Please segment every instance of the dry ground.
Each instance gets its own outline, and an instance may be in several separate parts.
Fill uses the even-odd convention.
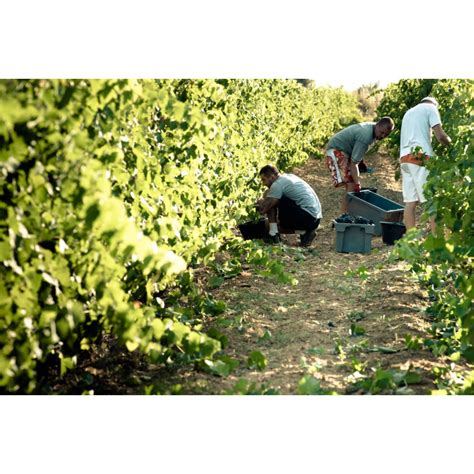
[[[377,367],[404,370],[410,367],[422,377],[420,382],[410,386],[406,393],[427,393],[435,387],[431,373],[432,368],[445,362],[426,350],[406,350],[405,335],[427,337],[430,326],[429,317],[424,311],[428,304],[428,294],[420,288],[404,263],[389,258],[393,247],[384,244],[381,237],[373,237],[371,254],[344,254],[335,252],[335,232],[330,222],[340,214],[341,191],[330,187],[328,173],[323,160],[311,159],[302,167],[293,172],[304,178],[316,191],[322,203],[324,217],[317,236],[310,249],[296,250],[297,236],[286,236],[285,241],[289,256],[285,259],[287,268],[300,282],[295,286],[281,284],[255,274],[251,268],[237,277],[225,281],[223,285],[213,291],[214,296],[225,301],[228,309],[224,315],[212,323],[228,337],[229,343],[225,350],[226,354],[240,361],[240,366],[225,378],[184,369],[170,375],[173,382],[182,385],[183,393],[222,393],[232,388],[239,379],[243,378],[259,387],[273,388],[284,394],[297,393],[298,382],[307,373],[319,380],[321,387],[341,393],[358,393],[352,387],[354,368],[350,362],[365,364],[366,370]],[[368,166],[374,168],[372,173],[362,175],[363,186],[378,188],[379,194],[401,203],[401,182],[395,179],[394,161],[383,155],[375,155],[367,159]],[[268,360],[268,366],[262,371],[248,369],[246,365],[247,356],[254,350],[260,350]],[[366,330],[363,336],[350,336],[350,330],[352,323]],[[157,371],[158,381],[161,374]]]
[[[250,266],[239,276],[226,280],[219,288],[212,290],[213,295],[227,303],[227,311],[210,323],[228,337],[225,354],[239,361],[240,365],[225,378],[187,367],[170,370],[148,365],[140,358],[115,351],[106,351],[108,362],[99,359],[83,369],[95,379],[95,393],[143,393],[146,385],[152,393],[218,394],[231,390],[240,379],[255,384],[253,392],[259,393],[271,388],[282,394],[298,394],[298,384],[304,375],[314,377],[322,388],[342,394],[363,392],[352,385],[357,369],[366,375],[375,373],[370,368],[413,370],[421,376],[420,381],[402,389],[401,393],[425,394],[436,388],[431,372],[434,366],[445,366],[447,361],[435,356],[427,349],[407,350],[404,336],[427,336],[430,326],[429,316],[424,311],[428,304],[428,295],[418,285],[404,263],[389,258],[393,247],[385,245],[380,237],[373,237],[371,254],[344,254],[335,252],[335,232],[331,225],[332,220],[340,214],[341,191],[331,187],[327,170],[322,160],[310,159],[304,166],[293,171],[312,185],[321,200],[324,216],[315,241],[309,249],[298,249],[296,236],[286,236],[284,244],[286,269],[299,281],[295,286],[279,283],[259,275]],[[379,194],[401,203],[401,183],[395,180],[394,160],[377,154],[367,159],[367,164],[375,172],[361,175],[363,186],[378,188]],[[249,369],[246,364],[248,355],[258,349],[266,358],[269,364],[262,370]],[[349,334],[352,324],[362,327],[366,334],[356,336]]]

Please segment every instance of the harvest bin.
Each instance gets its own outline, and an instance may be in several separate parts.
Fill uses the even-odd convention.
[[[382,229],[380,221],[397,222],[402,222],[404,207],[396,202],[368,190],[357,193],[351,192],[347,193],[349,202],[348,207],[348,213],[362,216],[373,221],[375,225],[374,235],[378,236],[382,235]]]
[[[380,223],[382,227],[382,239],[385,244],[389,245],[393,245],[395,241],[400,239],[406,231],[406,227],[403,223],[389,222],[381,221]]]
[[[371,250],[371,239],[375,229],[375,224],[362,224],[340,223],[333,220],[336,232],[336,252],[349,253],[353,252],[362,253],[369,253]]]
[[[262,239],[268,235],[268,231],[265,224],[265,220],[263,218],[257,222],[248,222],[237,225],[242,235],[245,240],[256,239]]]

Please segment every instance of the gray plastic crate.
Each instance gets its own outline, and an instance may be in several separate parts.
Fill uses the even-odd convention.
[[[336,252],[349,253],[353,252],[360,253],[369,253],[371,250],[371,239],[375,229],[375,224],[361,224],[339,223],[333,220],[336,232]]]
[[[403,222],[403,216],[404,206],[380,195],[367,190],[359,193],[349,192],[348,195],[348,213],[352,215],[359,215],[373,221],[375,225],[375,230],[374,234],[378,236],[382,235],[382,229],[380,221],[397,222]]]

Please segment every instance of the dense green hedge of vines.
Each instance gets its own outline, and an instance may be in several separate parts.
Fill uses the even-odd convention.
[[[469,361],[474,361],[474,312],[472,302],[474,298],[474,278],[473,274],[474,258],[474,189],[473,113],[474,99],[474,80],[445,79],[441,80],[403,80],[387,88],[378,113],[392,115],[398,126],[398,132],[391,135],[388,139],[393,152],[398,156],[399,144],[399,129],[404,112],[426,96],[433,96],[438,100],[443,129],[452,137],[452,144],[447,148],[441,147],[433,136],[435,155],[428,163],[430,173],[426,188],[427,200],[426,215],[434,216],[438,225],[437,236],[429,235],[424,239],[414,232],[399,243],[398,254],[407,260],[430,291],[432,302],[428,311],[433,317],[432,329],[433,339],[424,342],[438,354],[449,354],[454,361],[462,355]]]
[[[35,393],[40,391],[42,373],[57,362],[62,373],[75,364],[82,351],[87,350],[102,333],[113,333],[130,351],[141,350],[157,362],[172,361],[177,354],[185,354],[190,361],[210,360],[222,348],[221,341],[202,332],[197,315],[220,310],[193,288],[193,268],[210,263],[224,242],[236,242],[232,229],[249,211],[259,191],[258,168],[271,161],[284,171],[303,162],[311,154],[318,154],[318,150],[335,130],[360,118],[355,98],[339,89],[306,88],[292,80],[2,80],[0,88],[0,391],[8,393]],[[261,250],[250,255],[264,262]]]

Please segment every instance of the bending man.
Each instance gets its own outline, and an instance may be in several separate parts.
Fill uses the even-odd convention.
[[[361,191],[360,176],[358,165],[363,158],[368,149],[376,140],[380,140],[388,136],[394,128],[394,121],[389,117],[384,117],[376,123],[372,122],[366,122],[349,126],[334,135],[329,141],[326,147],[326,161],[332,176],[334,187],[338,187],[345,186],[345,192],[341,202],[341,211],[346,214],[348,210],[347,192],[357,192]]]

